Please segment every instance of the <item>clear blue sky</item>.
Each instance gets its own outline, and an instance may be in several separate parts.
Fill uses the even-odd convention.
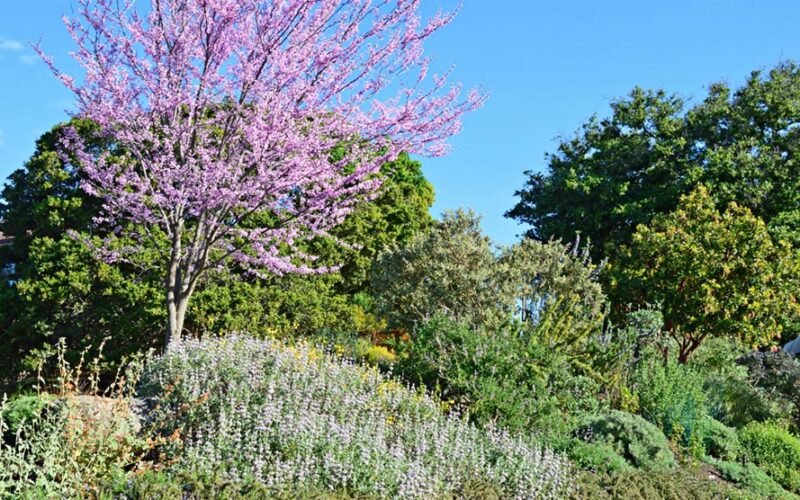
[[[437,190],[436,215],[446,208],[471,207],[485,215],[484,226],[490,236],[507,244],[523,229],[501,215],[516,202],[512,193],[524,183],[523,170],[544,168],[544,153],[555,149],[557,136],[569,135],[593,113],[607,114],[609,100],[626,94],[633,86],[660,87],[700,101],[708,84],[722,79],[738,86],[752,69],[769,68],[784,59],[800,59],[800,1],[794,0],[559,0],[463,0],[463,8],[454,23],[431,40],[428,49],[442,69],[455,64],[455,77],[468,85],[483,84],[492,96],[485,107],[466,118],[463,133],[454,140],[455,152],[446,158],[424,160],[425,172]],[[71,45],[59,18],[69,10],[70,0],[19,0],[3,2],[0,16],[0,180],[22,164],[33,150],[35,138],[66,117],[65,110],[71,106],[71,95],[55,81],[28,45],[41,38],[46,51],[65,64]],[[457,0],[421,0],[427,13],[457,5]]]

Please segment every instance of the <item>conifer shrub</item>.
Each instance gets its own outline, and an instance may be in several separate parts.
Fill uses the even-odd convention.
[[[657,427],[638,416],[615,410],[599,415],[592,415],[585,417],[575,430],[575,435],[588,443],[601,443],[607,445],[634,467],[646,470],[672,469],[677,465],[666,437]]]
[[[741,451],[738,435],[736,430],[723,424],[717,420],[709,418],[704,424],[703,437],[704,450],[707,455],[718,459],[732,461],[736,460],[739,456]]]

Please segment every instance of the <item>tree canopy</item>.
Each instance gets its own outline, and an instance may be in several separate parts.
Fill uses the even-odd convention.
[[[634,234],[630,245],[623,249],[622,263],[616,271],[620,294],[627,302],[640,305],[657,304],[662,308],[666,332],[678,343],[678,360],[684,362],[708,337],[726,337],[754,347],[769,345],[778,340],[786,321],[796,318],[800,312],[797,293],[800,288],[800,255],[785,242],[773,241],[764,222],[748,209],[733,202],[721,213],[717,208],[707,188],[701,186],[690,194],[682,197],[678,208],[669,214],[657,216],[649,226],[640,225]]]
[[[538,239],[571,238],[577,233],[592,240],[595,254],[615,260],[621,246],[629,242],[638,225],[647,224],[657,215],[676,209],[681,195],[687,194],[700,184],[708,186],[715,201],[724,206],[733,201],[765,220],[772,235],[798,244],[800,225],[800,168],[797,156],[800,137],[800,67],[788,61],[767,72],[754,71],[742,87],[735,89],[725,82],[712,85],[703,101],[692,106],[684,99],[661,90],[645,90],[637,87],[625,98],[612,102],[610,118],[601,119],[595,116],[582,126],[575,136],[560,142],[557,152],[548,155],[546,172],[529,171],[527,183],[516,193],[520,200],[506,215],[528,226],[527,236]]]

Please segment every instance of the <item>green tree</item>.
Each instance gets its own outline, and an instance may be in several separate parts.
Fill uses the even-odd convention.
[[[647,91],[636,87],[627,98],[611,102],[611,117],[601,120],[594,116],[573,138],[562,141],[557,152],[546,157],[546,173],[528,172],[528,182],[516,193],[520,200],[506,215],[530,226],[528,236],[542,240],[553,238],[572,238],[576,232],[590,238],[594,245],[595,256],[606,256],[615,264],[620,246],[629,243],[638,225],[649,223],[654,216],[675,210],[681,195],[689,193],[700,183],[709,186],[717,202],[724,206],[735,201],[766,221],[772,235],[796,244],[800,242],[800,178],[797,160],[800,136],[800,69],[793,61],[779,65],[767,73],[755,70],[741,88],[735,90],[723,83],[712,85],[704,101],[688,109],[685,100],[662,91]]]
[[[656,217],[649,226],[639,225],[630,245],[624,248],[622,262],[615,275],[621,296],[628,302],[641,305],[661,304],[666,331],[678,344],[678,361],[685,362],[707,337],[728,337],[752,346],[769,344],[779,338],[785,321],[797,316],[800,311],[797,299],[798,284],[800,280],[800,260],[797,253],[785,242],[772,240],[764,222],[747,208],[732,202],[722,214],[718,211],[708,189],[701,186],[690,194],[682,197],[678,209],[669,214]]]
[[[7,361],[0,365],[0,385],[9,388],[28,379],[39,355],[51,351],[60,337],[65,337],[70,353],[77,353],[89,347],[98,348],[105,337],[113,337],[115,342],[106,344],[107,359],[114,361],[133,351],[149,347],[158,342],[158,332],[152,327],[163,322],[163,314],[153,304],[160,305],[162,295],[147,272],[122,263],[113,266],[95,260],[81,238],[94,239],[96,244],[107,230],[92,223],[92,218],[97,214],[98,202],[80,189],[81,172],[63,160],[57,151],[64,125],[58,125],[38,139],[34,153],[24,166],[11,174],[2,192],[3,201],[0,205],[0,232],[13,238],[11,244],[0,248],[0,269],[6,269],[0,296],[3,307],[0,313],[0,356]],[[88,121],[75,119],[69,122],[83,138],[89,151],[113,150],[113,146],[97,138],[95,125]],[[144,248],[142,252],[145,261],[154,257]],[[72,231],[77,232],[77,238],[67,234]],[[133,242],[120,240],[120,245]]]
[[[497,317],[498,307],[503,301],[503,294],[498,285],[495,264],[495,247],[480,227],[480,217],[471,210],[446,211],[441,220],[424,233],[418,235],[405,245],[394,245],[377,258],[371,276],[371,288],[375,298],[377,312],[388,321],[390,327],[410,330],[437,314],[443,314],[456,321],[477,326]]]
[[[547,309],[555,307],[569,312],[572,317],[573,330],[581,330],[587,326],[595,326],[604,313],[607,299],[597,278],[604,265],[592,264],[589,244],[580,249],[580,239],[569,245],[556,241],[542,242],[530,239],[523,240],[503,250],[498,262],[499,270],[499,284],[517,309],[519,320],[536,322]]]

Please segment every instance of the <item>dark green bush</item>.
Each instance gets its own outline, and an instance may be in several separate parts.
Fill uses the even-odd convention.
[[[782,351],[776,352],[751,352],[738,359],[737,363],[747,368],[749,382],[755,387],[763,390],[765,397],[770,404],[781,411],[783,419],[787,421],[795,432],[800,432],[800,362],[792,356]]]
[[[647,470],[669,469],[675,467],[676,463],[668,442],[663,434],[657,427],[638,416],[614,410],[606,414],[585,417],[575,431],[575,435],[587,442],[607,444],[620,456],[635,467]]]
[[[721,477],[728,481],[735,483],[741,488],[770,499],[789,499],[796,497],[785,490],[763,470],[751,463],[744,465],[738,463],[713,459],[713,458],[706,461],[715,467],[719,473]]]
[[[709,456],[723,460],[736,460],[740,453],[740,446],[736,430],[723,424],[717,420],[709,418],[705,422],[703,426],[703,442],[705,454]]]
[[[753,422],[739,431],[739,438],[748,459],[755,463],[786,489],[795,493],[800,493],[800,440],[784,429],[773,424]]]
[[[754,384],[754,379],[760,377],[752,377],[747,366],[743,366],[742,358],[750,350],[735,342],[725,339],[710,339],[701,346],[692,357],[689,364],[694,371],[701,374],[704,380],[703,384],[707,399],[707,406],[711,417],[731,427],[740,428],[753,421],[788,421],[791,417],[791,409],[785,398],[777,397],[769,387]]]

